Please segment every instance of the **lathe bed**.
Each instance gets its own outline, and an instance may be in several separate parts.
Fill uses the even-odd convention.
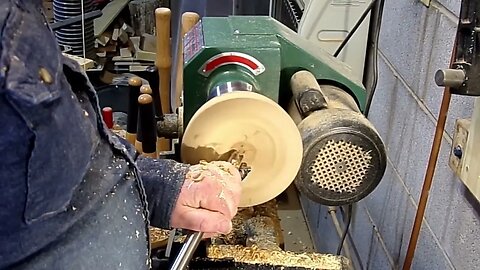
[[[351,269],[349,260],[344,257],[325,254],[320,254],[315,252],[294,186],[292,186],[275,200],[270,201],[264,204],[252,207],[240,209],[233,221],[233,229],[230,234],[216,237],[201,244],[190,264],[190,269],[297,269],[315,269],[336,270]],[[168,231],[151,228],[153,263],[155,269],[166,269],[175,257],[185,237],[177,237],[173,246],[170,260],[165,257],[165,250],[168,238]]]

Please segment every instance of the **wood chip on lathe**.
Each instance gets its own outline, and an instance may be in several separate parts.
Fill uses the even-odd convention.
[[[349,262],[346,258],[339,256],[325,254],[311,253],[296,253],[284,251],[273,251],[260,249],[255,246],[249,247],[226,245],[208,246],[207,254],[208,258],[215,259],[233,258],[236,262],[252,264],[266,264],[274,266],[293,267],[300,267],[308,269],[329,270],[340,270],[347,269]]]

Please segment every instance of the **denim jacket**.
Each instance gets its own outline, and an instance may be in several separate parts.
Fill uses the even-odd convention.
[[[54,37],[41,11],[41,0],[1,0],[0,5],[1,42],[0,47],[0,263],[0,268],[57,269],[140,269],[148,267],[148,225],[169,228],[170,216],[189,166],[169,160],[156,160],[137,157],[133,147],[110,132],[103,123],[94,89],[78,65],[62,56]]]

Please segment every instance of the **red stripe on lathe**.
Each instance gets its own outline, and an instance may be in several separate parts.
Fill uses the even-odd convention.
[[[228,55],[230,56],[223,56],[216,59],[206,64],[206,66],[204,72],[208,72],[212,71],[222,65],[227,64],[242,64],[247,66],[253,70],[254,70],[258,69],[258,65],[254,62],[244,57],[232,55]]]

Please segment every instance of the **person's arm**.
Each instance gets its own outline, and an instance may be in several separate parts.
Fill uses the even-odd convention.
[[[171,227],[170,223],[172,212],[186,177],[187,172],[190,166],[186,164],[179,163],[173,160],[163,159],[154,159],[141,156],[132,145],[125,139],[113,133],[126,148],[129,153],[133,156],[138,156],[136,159],[136,164],[145,189],[145,193],[147,198],[150,224],[155,227],[167,229]]]
[[[150,224],[156,227],[167,229],[172,227],[204,232],[206,237],[221,233],[229,233],[232,228],[231,219],[236,215],[241,193],[241,180],[239,172],[232,164],[225,162],[214,162],[206,164],[192,166],[165,159],[153,159],[139,156],[136,161],[145,188],[150,216],[149,215]],[[134,146],[121,137],[120,140],[131,153],[135,152]]]
[[[174,208],[186,177],[187,172],[190,166],[185,164],[179,163],[172,160],[162,159],[153,159],[140,156],[137,159],[136,164],[140,171],[140,175],[144,184],[147,197],[149,211],[150,215],[149,219],[152,226],[167,229],[171,227],[170,223],[172,214]]]

